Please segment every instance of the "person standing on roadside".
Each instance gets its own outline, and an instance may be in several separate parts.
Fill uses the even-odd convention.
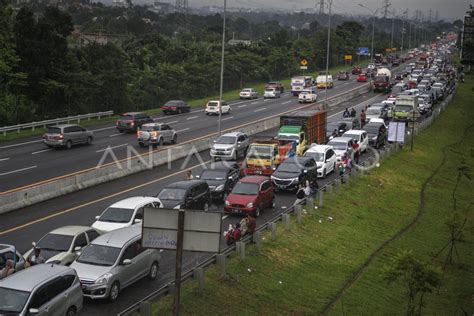
[[[295,205],[303,204],[302,203],[305,198],[305,189],[303,184],[300,184],[296,194],[296,198]]]
[[[353,118],[355,118],[357,113],[355,109],[353,107],[351,110],[350,116]]]
[[[362,110],[360,115],[361,127],[362,128],[363,128],[366,122],[366,114],[364,110]]]
[[[348,108],[345,108],[345,111],[343,113],[343,118],[351,117],[350,116],[350,112],[349,114]]]
[[[353,153],[355,162],[358,164],[359,162],[360,151],[359,150],[360,147],[357,141],[354,141],[352,145]]]

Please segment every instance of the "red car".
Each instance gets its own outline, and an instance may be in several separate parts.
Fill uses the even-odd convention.
[[[368,79],[367,78],[366,74],[359,74],[357,77],[357,82],[367,82]]]
[[[261,211],[268,208],[274,208],[275,200],[274,190],[269,177],[263,176],[248,176],[241,179],[234,187],[225,201],[224,210],[225,214],[241,214],[245,215],[249,214],[255,217],[259,216]]]

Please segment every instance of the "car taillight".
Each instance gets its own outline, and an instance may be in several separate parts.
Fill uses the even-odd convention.
[[[169,108],[173,109],[176,109],[176,106],[172,106]]]

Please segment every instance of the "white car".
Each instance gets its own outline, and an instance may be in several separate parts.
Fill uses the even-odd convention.
[[[322,145],[312,144],[312,146],[305,152],[304,156],[308,156],[313,157],[316,162],[317,166],[317,177],[325,178],[327,174],[336,170],[337,157],[332,147],[328,145]]]
[[[240,93],[240,99],[254,99],[258,98],[258,94],[254,89],[250,88],[244,88]]]
[[[389,128],[388,127],[385,122],[384,119],[380,118],[373,118],[369,119],[367,124],[370,123],[380,123],[384,124],[385,128]]]
[[[63,226],[65,227],[58,228],[46,234],[37,242],[33,242],[33,246],[41,249],[40,255],[44,258],[47,263],[53,263],[65,265],[69,265],[77,258],[77,251],[79,251],[100,235],[99,231],[88,226]],[[33,253],[34,247],[24,254],[24,258],[28,260],[35,254]]]
[[[279,90],[278,90],[274,88],[266,88],[263,97],[265,98],[263,99],[272,98],[280,98],[281,95]]]
[[[206,105],[205,111],[206,115],[209,115],[214,114],[219,115],[219,110],[223,114],[229,114],[231,110],[231,108],[229,104],[224,101],[209,101]]]
[[[349,130],[342,135],[342,137],[346,137],[351,138],[356,141],[359,145],[359,149],[361,153],[366,151],[369,143],[367,132],[363,130]]]
[[[336,155],[336,160],[341,160],[344,155],[351,156],[353,149],[352,144],[353,146],[354,141],[352,138],[346,137],[334,137],[334,138],[330,140],[327,144],[328,146],[332,147]]]
[[[108,207],[100,216],[96,216],[96,220],[91,226],[103,233],[117,229],[141,224],[143,217],[144,207],[163,208],[161,201],[155,197],[148,197],[140,196],[138,197],[131,197],[117,202]]]
[[[317,98],[317,95],[315,89],[306,89],[302,91],[301,91],[298,97],[298,102],[301,103],[305,103],[307,102],[312,103],[316,102]]]

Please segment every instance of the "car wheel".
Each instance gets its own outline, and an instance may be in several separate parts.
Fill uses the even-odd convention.
[[[254,213],[255,217],[255,218],[260,216],[260,209],[261,208],[257,207]]]
[[[151,266],[149,271],[148,278],[150,280],[155,280],[157,278],[159,266],[157,262],[153,262]]]
[[[65,145],[67,149],[71,149],[72,147],[72,143],[69,139],[66,143],[66,145]]]
[[[337,167],[336,163],[334,163],[333,168],[332,172],[333,171],[334,173],[336,170],[336,165]]]
[[[72,316],[76,315],[76,309],[73,307],[71,307],[67,310],[66,315],[67,316]]]
[[[53,146],[51,145],[45,145],[49,148],[53,148]]]
[[[161,137],[158,143],[160,145],[158,146],[163,146],[164,140],[163,142],[163,137]]]
[[[112,284],[109,294],[109,300],[110,302],[114,302],[118,299],[120,291],[120,285],[117,281]]]
[[[172,142],[172,144],[176,144],[177,142],[177,136],[176,133],[173,137]]]
[[[86,143],[87,145],[91,145],[93,140],[92,137],[88,136],[90,137],[87,137]]]
[[[180,110],[179,108],[177,111],[177,114],[181,114],[182,112],[181,108]]]
[[[326,177],[326,173],[327,173],[325,168],[324,168],[322,177],[325,178]]]
[[[203,209],[206,213],[209,209],[209,203],[207,202],[205,202]]]

